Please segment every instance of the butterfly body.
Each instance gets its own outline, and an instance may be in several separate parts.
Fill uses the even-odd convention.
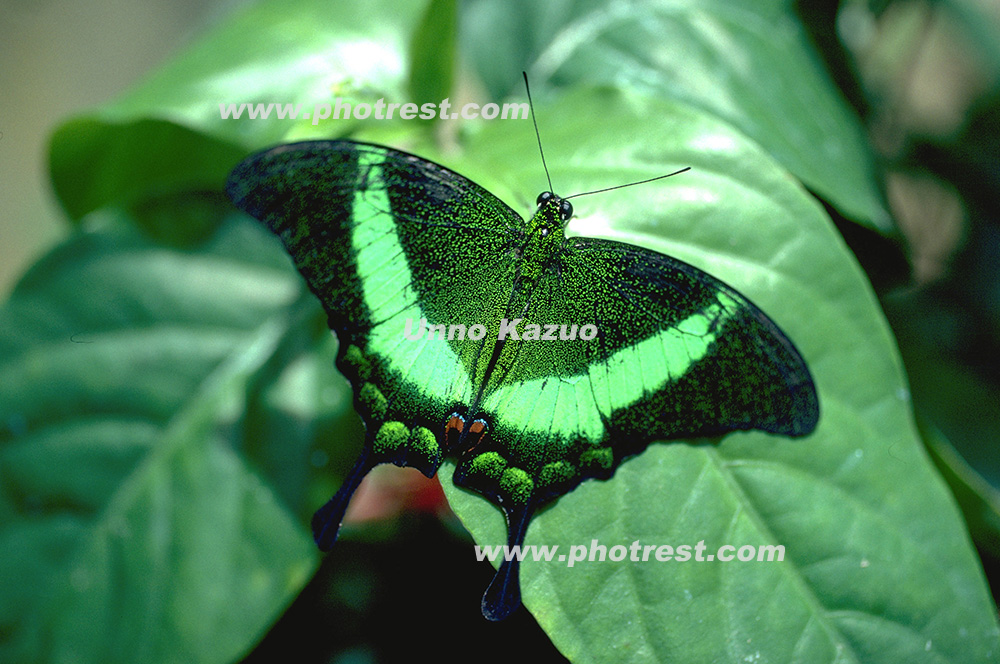
[[[622,461],[657,440],[719,435],[732,430],[757,429],[796,437],[812,432],[818,418],[818,400],[808,369],[795,347],[768,317],[735,290],[688,264],[643,248],[607,240],[565,236],[572,209],[568,201],[548,192],[539,196],[537,210],[527,221],[483,188],[438,164],[386,147],[350,141],[317,141],[277,147],[250,157],[235,169],[226,188],[238,206],[263,222],[281,238],[309,286],[323,304],[341,343],[337,366],[351,382],[367,430],[365,448],[337,495],[314,516],[313,529],[321,549],[331,547],[349,498],[365,473],[380,462],[415,467],[431,477],[447,455],[457,459],[454,483],[482,494],[505,511],[510,544],[521,544],[534,510],[590,478],[609,478]],[[482,603],[487,618],[502,619],[520,604],[516,563],[504,562]]]

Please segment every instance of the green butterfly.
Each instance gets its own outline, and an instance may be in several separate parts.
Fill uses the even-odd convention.
[[[311,290],[321,300],[340,343],[337,367],[350,380],[367,432],[363,451],[339,492],[312,518],[314,536],[321,550],[331,549],[350,498],[367,471],[382,463],[411,466],[432,477],[447,454],[457,458],[454,483],[483,495],[504,510],[510,546],[521,545],[534,511],[590,478],[609,479],[623,459],[641,452],[651,441],[720,435],[733,430],[757,429],[789,436],[805,436],[814,430],[819,414],[817,393],[805,363],[793,344],[760,309],[723,282],[674,258],[620,242],[564,235],[573,212],[570,202],[548,191],[538,196],[536,213],[527,221],[481,186],[436,163],[384,146],[341,140],[285,144],[249,157],[232,171],[226,190],[237,206],[261,221],[280,237]],[[483,614],[492,621],[506,618],[520,603],[517,560],[504,561],[482,599]]]

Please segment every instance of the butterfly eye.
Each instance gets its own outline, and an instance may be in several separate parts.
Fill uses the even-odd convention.
[[[572,204],[566,200],[562,200],[560,206],[560,216],[563,221],[568,220],[572,216],[573,212]]]
[[[551,192],[543,192],[536,198],[536,205],[541,205],[551,199],[553,195]]]

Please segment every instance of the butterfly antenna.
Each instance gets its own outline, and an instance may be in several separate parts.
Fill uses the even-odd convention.
[[[538,144],[539,150],[549,187],[549,192],[553,192],[552,184],[545,160],[537,122],[533,109],[533,105],[530,93],[530,88],[526,71],[522,71],[526,88],[529,106]]]
[[[593,194],[601,193],[623,188],[647,183],[676,175],[684,172],[690,170],[690,167],[685,167],[683,168],[671,173],[639,181],[614,186],[597,190],[575,194],[571,196],[563,197],[563,200]]]

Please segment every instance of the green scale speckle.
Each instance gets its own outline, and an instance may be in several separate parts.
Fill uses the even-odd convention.
[[[388,401],[376,385],[370,382],[366,382],[361,385],[358,395],[361,408],[372,421],[380,422],[385,420],[388,405]]]
[[[343,362],[351,373],[351,377],[363,382],[369,380],[371,373],[371,366],[356,344],[347,346],[343,356]]]
[[[525,506],[531,501],[534,483],[527,473],[523,469],[510,467],[503,471],[499,481],[500,488],[503,493],[504,498],[519,506]]]
[[[495,481],[499,481],[500,477],[507,466],[506,460],[497,452],[493,451],[479,454],[473,457],[468,464],[468,472],[472,477],[488,478]]]
[[[408,444],[413,451],[429,459],[437,459],[439,465],[442,455],[442,450],[434,433],[429,428],[418,426],[411,431]]]
[[[390,457],[398,454],[410,436],[410,430],[401,422],[391,421],[382,424],[375,436],[373,450],[376,454]]]

